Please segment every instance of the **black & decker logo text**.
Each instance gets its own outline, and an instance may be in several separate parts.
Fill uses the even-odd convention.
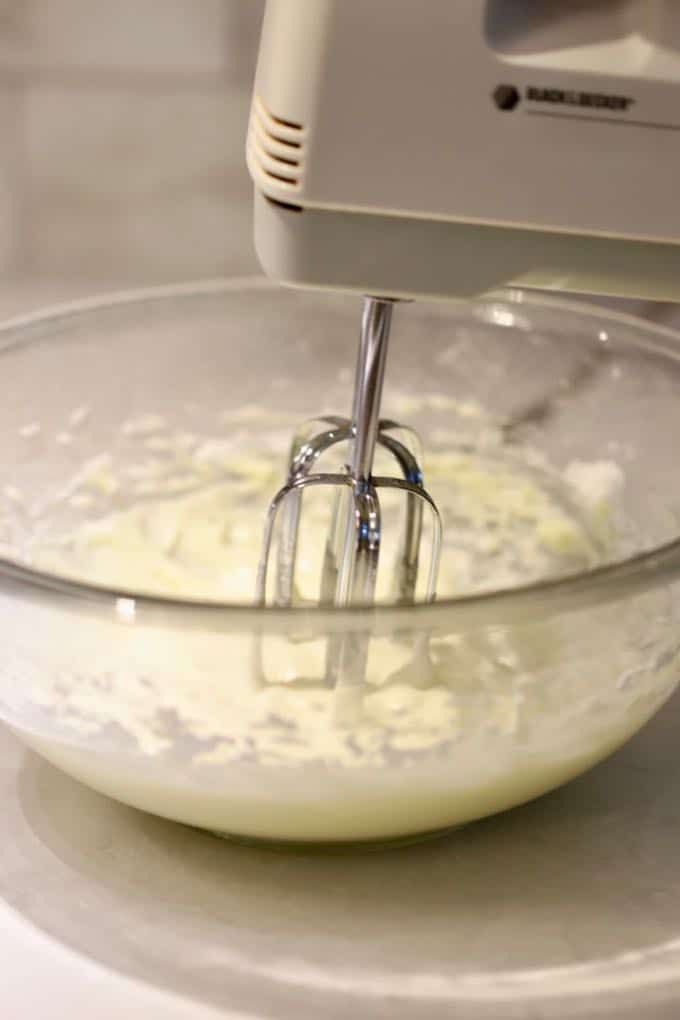
[[[636,101],[632,98],[618,95],[572,90],[566,90],[550,87],[551,88],[528,86],[525,95],[527,101],[563,105],[612,111],[626,111]]]

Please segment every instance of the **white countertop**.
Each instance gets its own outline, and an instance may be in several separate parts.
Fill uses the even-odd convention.
[[[119,1020],[122,1016],[158,1020],[245,1020],[245,1014],[217,1010],[112,971],[74,952],[41,932],[0,899],[0,953],[3,962],[2,991],[2,1012],[7,1018],[28,1017],[37,1020],[72,1020],[76,1017],[87,1017],[99,1020]]]

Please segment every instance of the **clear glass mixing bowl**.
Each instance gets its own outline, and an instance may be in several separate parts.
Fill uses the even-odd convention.
[[[491,591],[493,572],[432,605],[344,610],[258,608],[253,605],[152,595],[130,586],[84,583],[44,570],[35,547],[154,495],[150,479],[162,480],[167,498],[195,484],[186,471],[187,456],[228,440],[230,461],[261,433],[287,435],[290,427],[275,424],[291,412],[299,419],[348,408],[359,308],[356,298],[283,291],[258,278],[133,293],[89,301],[5,324],[0,333],[0,493],[1,717],[27,744],[68,773],[121,801],[179,821],[247,839],[339,843],[410,838],[457,825],[537,796],[577,774],[613,751],[657,711],[676,685],[680,477],[675,469],[680,398],[680,336],[633,319],[514,291],[463,304],[415,304],[398,308],[388,370],[387,407],[420,431],[425,447],[511,464],[518,451],[531,451],[522,463],[550,484],[572,465],[598,473],[614,463],[624,480],[597,559],[579,559],[551,581],[523,574]],[[320,663],[328,640],[347,633],[367,636],[376,668],[363,689],[346,692],[327,685]],[[232,477],[222,462],[208,457],[211,484]],[[455,513],[444,525],[456,537]]]

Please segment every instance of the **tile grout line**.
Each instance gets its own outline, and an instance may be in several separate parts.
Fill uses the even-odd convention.
[[[145,70],[140,68],[69,67],[27,64],[23,66],[0,66],[0,85],[11,87],[28,83],[32,85],[95,89],[117,88],[135,90],[141,89],[156,92],[172,89],[192,91],[243,84],[239,76],[233,74],[225,68],[218,71]]]
[[[11,128],[13,143],[11,157],[9,161],[10,186],[12,209],[10,216],[11,238],[9,248],[7,270],[10,273],[22,272],[29,268],[31,260],[29,254],[30,240],[30,205],[29,196],[30,164],[27,141],[27,97],[25,84],[15,83],[8,88],[6,93],[11,99]]]

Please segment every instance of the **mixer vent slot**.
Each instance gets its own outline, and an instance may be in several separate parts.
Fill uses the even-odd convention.
[[[252,105],[248,143],[251,158],[263,174],[271,179],[278,187],[282,185],[291,190],[299,189],[302,179],[304,140],[304,130],[301,124],[274,115],[265,105],[261,98],[256,95]]]

